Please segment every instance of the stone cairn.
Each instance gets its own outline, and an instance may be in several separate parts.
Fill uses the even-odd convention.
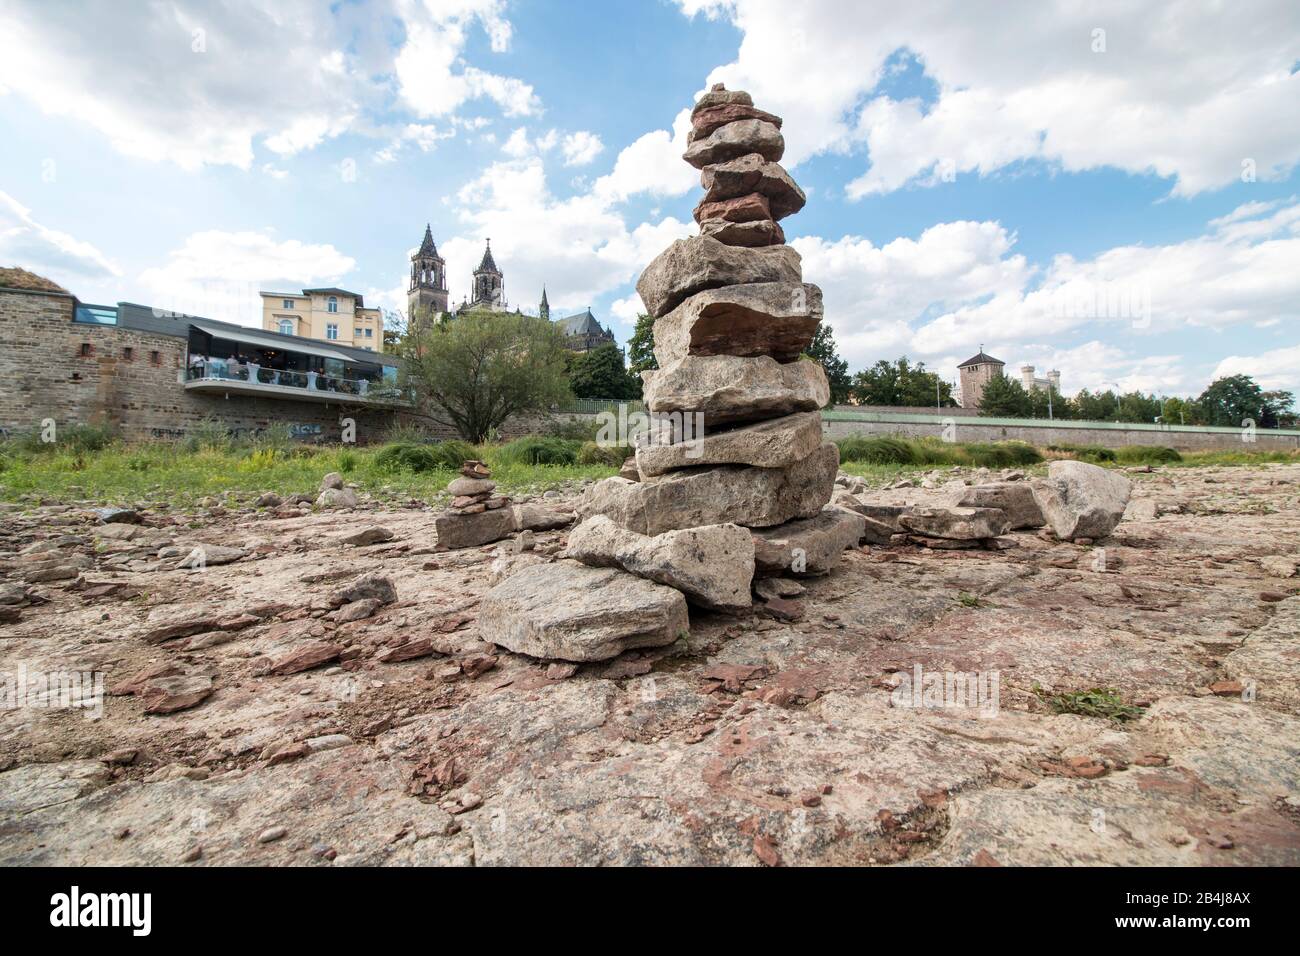
[[[460,475],[449,483],[447,491],[453,495],[450,505],[435,521],[439,545],[450,549],[471,547],[499,540],[516,530],[516,518],[509,506],[510,498],[495,494],[496,485],[486,464],[476,460],[465,460],[460,471]]]
[[[717,85],[695,104],[685,160],[700,170],[704,196],[694,211],[701,234],[675,242],[649,265],[636,285],[654,325],[657,371],[643,373],[645,401],[656,425],[636,451],[635,467],[589,487],[577,510],[582,522],[569,534],[566,560],[522,570],[500,582],[484,600],[479,624],[487,638],[521,654],[599,661],[629,648],[670,644],[683,634],[687,621],[683,598],[700,607],[735,613],[752,607],[751,585],[756,575],[826,574],[863,535],[863,516],[829,504],[839,464],[837,446],[823,439],[819,410],[829,399],[829,384],[819,363],[800,360],[823,317],[821,289],[803,282],[799,253],[786,245],[780,220],[802,209],[807,197],[779,163],[784,151],[781,118],[755,108],[749,94]]]

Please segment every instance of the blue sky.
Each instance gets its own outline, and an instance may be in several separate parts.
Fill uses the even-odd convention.
[[[512,304],[534,310],[544,281],[555,313],[591,308],[624,341],[639,307],[632,285],[645,264],[672,239],[691,234],[699,177],[680,159],[692,102],[712,81],[750,90],[759,106],[785,116],[786,166],[810,195],[806,210],[783,223],[810,280],[824,287],[828,321],[853,369],[907,353],[953,379],[956,364],[983,346],[1013,367],[1060,368],[1065,391],[1117,385],[1167,393],[1198,393],[1215,375],[1248,372],[1269,387],[1300,388],[1300,11],[1292,2],[1257,2],[1238,8],[1128,3],[877,4],[762,0],[386,0],[329,4],[297,0],[109,4],[0,0],[0,140],[17,148],[0,149],[0,261],[52,276],[88,302],[132,301],[257,324],[257,290],[340,284],[387,308],[403,307],[407,258],[430,221],[458,302],[489,236]]]

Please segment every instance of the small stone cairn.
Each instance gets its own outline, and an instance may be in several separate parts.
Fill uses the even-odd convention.
[[[505,507],[511,500],[507,497],[494,494],[496,484],[491,479],[491,471],[484,462],[476,460],[466,460],[460,470],[460,476],[449,483],[447,490],[454,496],[448,511],[456,515],[473,515]]]

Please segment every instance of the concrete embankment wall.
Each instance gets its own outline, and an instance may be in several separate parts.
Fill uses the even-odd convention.
[[[980,442],[1018,440],[1040,447],[1066,444],[1117,447],[1129,445],[1147,445],[1169,447],[1181,451],[1214,450],[1288,450],[1300,448],[1300,430],[1279,430],[1257,429],[1252,433],[1240,428],[1148,425],[1121,423],[1074,422],[1027,419],[974,418],[962,416],[948,416],[827,411],[823,413],[827,436],[834,439],[856,435],[896,435],[904,437],[933,437],[960,442]]]

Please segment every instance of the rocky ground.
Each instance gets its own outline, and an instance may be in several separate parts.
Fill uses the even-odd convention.
[[[1128,517],[1108,540],[1089,547],[1055,542],[1045,531],[1012,532],[1008,549],[935,551],[904,544],[849,551],[834,575],[805,580],[779,616],[691,613],[690,636],[674,645],[583,666],[542,662],[498,649],[476,623],[479,602],[516,548],[550,561],[563,547],[564,529],[474,549],[438,552],[431,508],[370,503],[345,511],[252,501],[183,515],[161,508],[108,516],[70,506],[16,507],[0,513],[0,673],[89,672],[107,674],[102,714],[28,704],[0,711],[0,862],[8,864],[1066,864],[1297,864],[1300,853],[1300,465],[1246,468],[1168,469],[1137,475]],[[996,675],[997,712],[907,705],[917,664],[923,672]],[[1112,687],[1138,716],[1125,722],[1052,710],[1050,696]],[[863,492],[865,502],[926,504],[939,492],[918,486]],[[572,507],[572,494],[545,503]]]

